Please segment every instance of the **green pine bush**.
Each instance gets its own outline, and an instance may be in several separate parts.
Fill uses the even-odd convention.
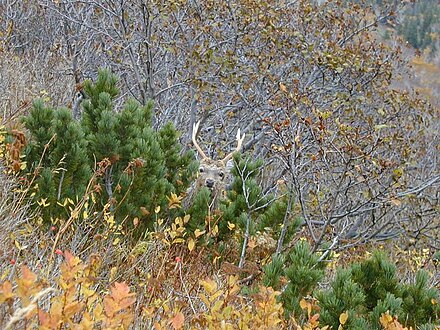
[[[320,315],[320,321],[322,324],[329,325],[336,329],[339,327],[339,316],[343,313],[348,313],[347,328],[351,329],[355,320],[362,319],[362,323],[366,323],[362,316],[364,313],[366,296],[360,285],[353,280],[351,272],[349,269],[338,269],[335,278],[331,284],[329,289],[318,293],[317,296],[321,310]]]
[[[110,203],[110,210],[118,220],[139,218],[140,229],[152,228],[156,215],[154,211],[159,205],[163,216],[167,215],[168,197],[173,193],[179,195],[187,189],[197,165],[191,152],[183,153],[178,140],[179,134],[171,124],[166,124],[158,131],[153,130],[151,121],[153,102],[143,105],[132,99],[127,100],[119,110],[115,105],[119,92],[117,87],[118,79],[108,70],[100,70],[96,82],[87,81],[83,84],[86,97],[82,104],[83,109],[81,121],[75,121],[67,108],[53,109],[47,106],[41,101],[35,101],[30,113],[22,119],[29,136],[29,142],[26,149],[27,175],[36,177],[30,196],[35,206],[41,209],[43,220],[47,223],[68,216],[65,203],[66,197],[75,202],[82,197],[92,176],[92,169],[102,162],[106,164],[102,173],[94,178],[96,209],[101,211]]]
[[[26,171],[31,180],[35,175],[34,183],[30,192],[36,206],[41,206],[42,217],[48,221],[67,217],[66,199],[74,201],[84,193],[91,174],[91,167],[87,157],[87,142],[81,126],[73,120],[71,113],[68,109],[62,108],[55,110],[44,105],[42,101],[35,101],[29,115],[22,120],[29,132],[30,138],[25,150],[27,166]]]
[[[219,231],[221,236],[227,235],[230,231],[227,226],[230,223],[234,224],[244,232],[248,224],[250,236],[254,234],[259,230],[263,231],[265,227],[278,228],[282,222],[286,211],[286,202],[282,199],[277,201],[273,201],[273,195],[264,194],[258,180],[260,176],[263,164],[263,160],[259,159],[254,161],[237,153],[233,156],[234,166],[231,171],[234,179],[230,185],[226,198],[220,205],[222,220],[219,225]]]
[[[325,263],[319,260],[319,255],[312,252],[310,245],[307,241],[298,241],[290,252],[286,257],[281,255],[275,256],[270,263],[263,268],[264,275],[263,282],[266,286],[270,286],[276,289],[280,290],[280,279],[282,275],[287,278],[288,282],[281,295],[281,300],[287,315],[292,313],[296,316],[301,315],[302,311],[300,306],[300,302],[302,298],[312,294],[319,281],[324,277]]]
[[[430,289],[428,282],[428,274],[423,270],[419,270],[416,275],[414,283],[404,284],[402,286],[402,294],[401,296],[403,301],[402,308],[408,321],[408,325],[415,327],[425,324],[427,327],[430,324],[435,324],[439,325],[440,319],[440,306],[439,308],[440,296],[439,291],[432,287]]]
[[[362,319],[368,329],[382,329],[379,320],[382,314],[388,311],[391,315],[396,316],[403,325],[415,329],[428,329],[439,322],[440,309],[438,304],[439,294],[438,290],[429,287],[427,273],[421,270],[416,274],[415,283],[410,284],[399,281],[395,265],[387,258],[383,252],[375,251],[370,258],[358,263],[354,263],[345,269],[338,269],[336,276],[332,282],[329,289],[319,292],[317,296],[320,308],[320,320],[323,324],[338,328],[339,324],[339,315],[345,312],[349,315],[347,323],[348,328],[357,328],[351,322]]]
[[[400,296],[400,290],[396,272],[396,266],[387,259],[383,252],[379,251],[375,251],[370,258],[362,262],[353,264],[351,267],[352,279],[361,286],[363,291],[365,294],[365,305],[368,310],[374,309],[380,299],[384,299],[388,293],[396,296],[396,297]]]

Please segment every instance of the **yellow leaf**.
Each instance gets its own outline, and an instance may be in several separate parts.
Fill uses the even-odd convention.
[[[257,246],[257,243],[255,239],[249,239],[247,246],[248,248],[253,249]]]
[[[380,125],[375,125],[375,130],[380,130],[386,128],[390,127],[389,126],[385,124],[378,124]]]
[[[46,203],[47,199],[48,198],[43,198],[39,201],[37,201],[37,204],[40,206],[45,207],[50,206],[50,202],[48,203]]]
[[[220,300],[219,300],[214,303],[214,304],[211,308],[211,313],[214,313],[220,311],[220,310],[224,303],[224,301]],[[212,301],[215,299],[209,299]],[[215,298],[217,298],[216,296]],[[221,292],[220,293],[221,295]]]
[[[201,231],[200,229],[196,229],[194,232],[195,237],[197,238],[204,234],[205,234],[206,231],[205,230]]]
[[[158,206],[155,208],[155,212],[156,214],[160,212],[160,206]]]
[[[206,290],[208,294],[210,294],[217,290],[217,286],[216,282],[211,279],[207,279],[200,282],[200,283],[204,288]]]
[[[231,223],[228,221],[228,229],[231,230],[231,231],[235,229],[235,224]]]
[[[222,258],[219,256],[215,256],[212,263],[215,265],[216,265],[216,263]]]
[[[75,211],[74,209],[71,213],[71,218],[74,219],[78,219],[79,213],[79,211],[75,209]]]
[[[402,176],[404,172],[402,168],[398,168],[394,170],[393,169],[392,178],[394,181],[398,181]]]
[[[309,303],[303,298],[302,300],[301,298],[300,305],[301,309],[306,309],[308,307]]]
[[[210,306],[210,302],[207,296],[202,293],[201,294],[200,292],[199,297],[203,303],[207,306]]]
[[[150,214],[149,210],[143,206],[141,207],[140,208],[142,215],[146,216]]]
[[[219,231],[218,227],[216,224],[212,230],[212,232],[211,232],[213,236],[217,236],[217,235]]]
[[[15,240],[14,239],[14,243],[18,250],[21,250],[21,246],[19,242]]]
[[[393,322],[393,317],[389,314],[388,310],[386,313],[383,313],[379,320],[381,324],[383,327],[387,328],[388,325]]]
[[[194,239],[190,238],[188,240],[188,248],[190,252],[194,250],[195,244],[195,243]]]
[[[169,209],[178,208],[181,206],[181,202],[183,198],[182,196],[177,196],[174,192],[173,194],[172,192],[170,197],[167,197],[168,201],[168,205]]]
[[[117,267],[112,267],[110,270],[110,280],[108,281],[112,282],[115,279],[117,274],[117,269],[118,271]]]
[[[1,281],[4,281],[6,277],[10,274],[11,268],[7,268],[4,273],[3,272],[0,278]]]
[[[345,325],[346,321],[347,323],[348,316],[348,312],[346,312],[342,313],[339,317],[339,321],[341,325]]]

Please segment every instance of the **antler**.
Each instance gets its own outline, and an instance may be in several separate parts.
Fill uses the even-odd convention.
[[[239,130],[238,128],[236,138],[237,142],[237,146],[235,150],[230,153],[223,158],[222,162],[225,164],[231,159],[234,153],[240,151],[241,148],[245,137],[245,133],[241,136],[240,128]]]
[[[196,140],[196,137],[198,130],[200,122],[199,120],[197,123],[193,124],[192,139],[192,141],[195,147],[199,153],[202,158],[204,159],[208,159],[208,158],[201,148],[198,144]]]

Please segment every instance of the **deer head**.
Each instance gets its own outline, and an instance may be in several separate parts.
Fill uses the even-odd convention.
[[[231,160],[234,152],[240,151],[245,137],[245,133],[241,136],[239,128],[236,135],[237,145],[235,150],[226,155],[222,160],[215,160],[208,157],[206,155],[197,142],[196,138],[199,127],[200,121],[193,125],[192,137],[192,141],[201,158],[200,161],[199,173],[195,187],[197,191],[201,188],[205,186],[211,190],[213,197],[217,196],[219,192],[224,191],[230,177],[230,172],[231,166],[228,166],[228,161]]]

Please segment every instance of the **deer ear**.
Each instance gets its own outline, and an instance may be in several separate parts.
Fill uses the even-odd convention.
[[[228,172],[229,171],[234,167],[234,161],[235,160],[231,159],[229,160],[228,160],[225,166],[225,168]]]

